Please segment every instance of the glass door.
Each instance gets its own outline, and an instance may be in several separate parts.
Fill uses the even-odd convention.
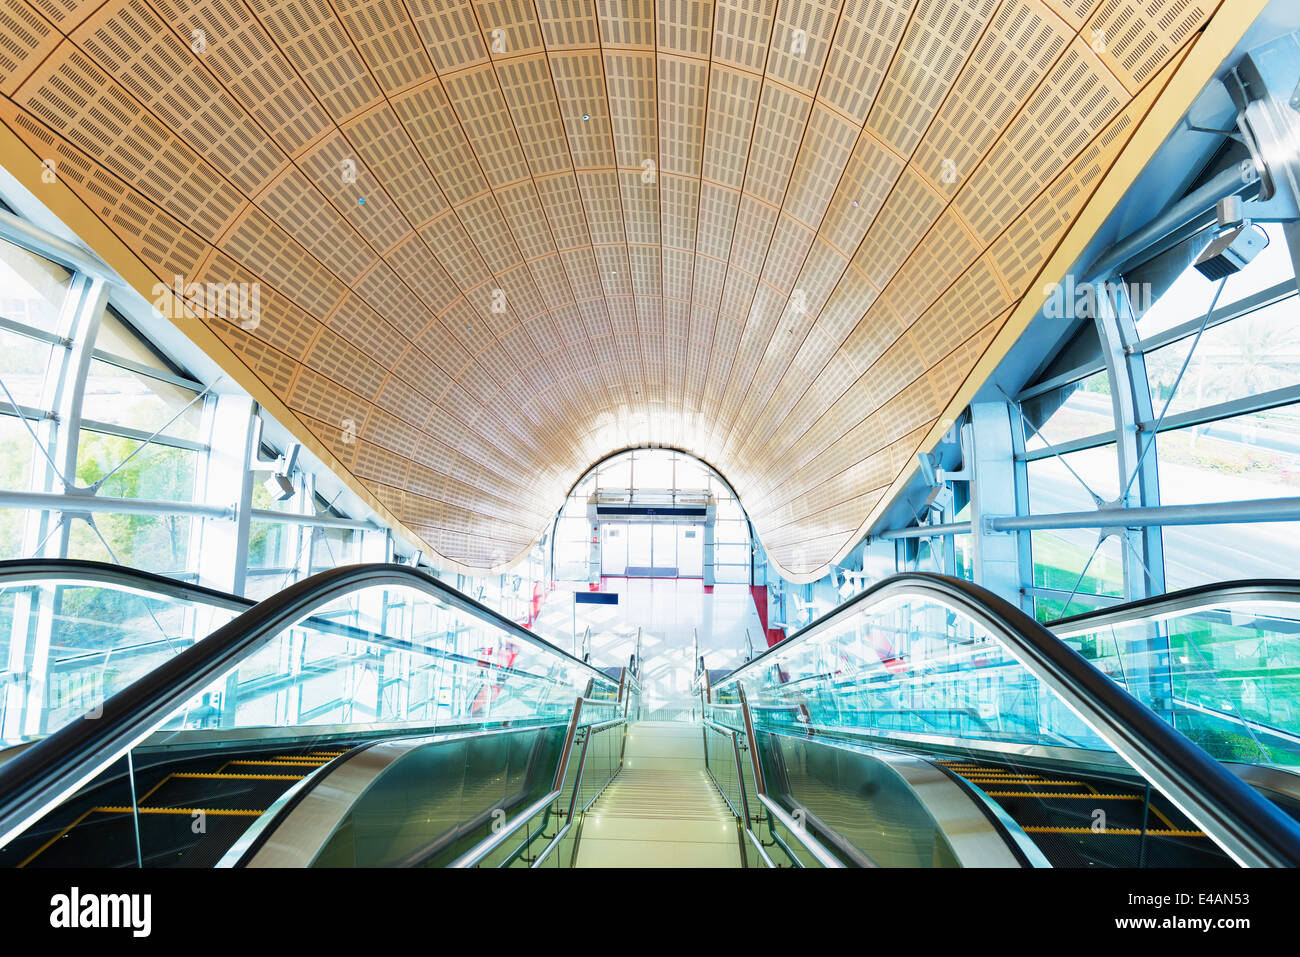
[[[628,543],[627,526],[618,524],[604,523],[601,527],[601,576],[623,576],[627,574],[628,554]]]
[[[703,551],[703,526],[682,525],[677,527],[677,560],[679,577],[702,577]]]
[[[652,574],[656,577],[674,577],[678,576],[677,557],[677,526],[672,524],[656,524],[651,526],[652,532]]]
[[[651,526],[647,524],[628,524],[623,527],[627,535],[626,575],[631,576],[650,576],[654,574],[653,565],[653,551]]]

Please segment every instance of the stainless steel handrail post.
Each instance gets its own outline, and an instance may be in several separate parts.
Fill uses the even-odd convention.
[[[754,775],[756,791],[760,798],[767,793],[764,775],[759,756],[752,717],[745,692],[742,686],[738,685],[739,695],[747,742],[750,750],[751,762]]]

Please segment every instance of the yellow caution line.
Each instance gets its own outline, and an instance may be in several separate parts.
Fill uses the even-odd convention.
[[[160,814],[191,815],[198,814],[218,816],[260,816],[265,810],[227,809],[175,808],[151,808],[139,807],[138,812],[142,814]],[[100,806],[92,809],[93,812],[106,813],[131,813],[133,809],[129,806]]]
[[[1009,779],[1005,778],[987,778],[967,775],[966,779],[975,783],[1000,784],[999,783],[1013,784],[1017,783],[1030,784],[1037,786],[1072,786],[1083,787],[1085,782],[1070,780],[1051,780],[1030,777]]]
[[[84,820],[88,816],[95,811],[93,808],[86,811],[70,824],[44,844],[28,857],[19,864],[17,868],[23,868]]]
[[[1110,800],[1127,800],[1140,801],[1143,797],[1136,795],[1104,794],[1068,794],[1020,791],[985,791],[987,795],[995,797],[1037,797],[1055,799],[1087,799]]]
[[[1173,824],[1156,806],[1148,804],[1148,809],[1155,815],[1168,827],[1173,830],[1177,830]]]
[[[1028,833],[1055,834],[1065,834],[1139,836],[1143,833],[1140,829],[1132,828],[1108,828],[1101,830],[1094,830],[1088,827],[1024,826],[1023,830]],[[1158,829],[1148,829],[1145,833],[1149,836],[1165,837],[1172,836],[1204,838],[1206,833],[1195,830],[1184,830],[1171,828],[1166,830]]]
[[[235,765],[280,766],[302,766],[317,767],[329,762],[323,760],[315,759],[285,759],[251,760],[240,759],[227,762],[226,766]]]
[[[176,773],[170,777],[185,779],[218,779],[241,780],[286,780],[297,781],[302,779],[302,775],[278,774],[254,774],[211,772],[186,772],[184,773]]]

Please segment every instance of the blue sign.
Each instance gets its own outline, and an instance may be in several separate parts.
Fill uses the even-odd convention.
[[[586,592],[574,592],[574,603],[614,605],[618,604],[618,593]]]

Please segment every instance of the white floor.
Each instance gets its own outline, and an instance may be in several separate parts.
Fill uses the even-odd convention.
[[[691,660],[695,634],[708,669],[731,669],[743,662],[746,628],[757,652],[765,647],[763,632],[749,587],[741,584],[718,584],[707,594],[700,579],[605,578],[599,590],[619,594],[618,605],[574,604],[573,591],[589,589],[585,582],[561,582],[547,598],[533,629],[565,650],[574,651],[575,622],[578,641],[589,624],[592,630],[592,663],[599,667],[627,664],[635,646],[638,626],[642,633],[644,707],[662,713],[684,701],[689,709],[689,689],[694,670]]]

